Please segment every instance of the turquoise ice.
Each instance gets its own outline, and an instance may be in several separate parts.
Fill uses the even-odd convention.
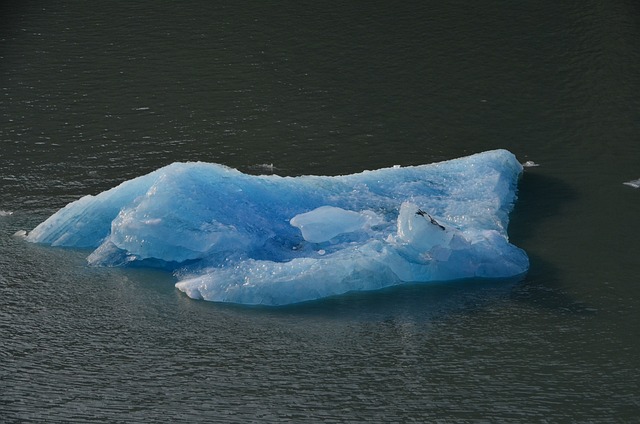
[[[93,249],[87,260],[91,265],[164,267],[175,271],[178,279],[176,287],[192,298],[247,304],[284,305],[362,290],[373,290],[405,283],[484,278],[492,279],[522,276],[529,268],[526,252],[509,243],[507,234],[508,218],[516,199],[517,185],[522,167],[513,154],[505,150],[496,150],[444,162],[427,165],[387,168],[341,176],[315,176],[283,177],[275,175],[253,176],[219,164],[201,163],[174,163],[94,196],[86,196],[64,207],[30,232],[26,240],[50,245]]]

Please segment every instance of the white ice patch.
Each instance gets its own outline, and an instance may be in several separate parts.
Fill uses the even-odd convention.
[[[630,186],[634,188],[640,188],[640,179],[636,179],[638,180],[627,181],[629,182],[625,182],[622,184]]]
[[[349,233],[368,229],[373,225],[380,223],[383,220],[372,211],[355,212],[332,206],[322,206],[311,211],[297,215],[290,220],[291,225],[300,229],[305,240],[314,243],[320,243],[328,241],[341,234]]]

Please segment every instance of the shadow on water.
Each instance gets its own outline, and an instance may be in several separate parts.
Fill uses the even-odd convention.
[[[561,180],[541,173],[535,170],[526,170],[519,184],[518,200],[510,217],[509,233],[511,242],[527,251],[530,261],[530,268],[525,279],[510,295],[513,300],[524,302],[547,309],[569,311],[576,313],[584,313],[590,311],[588,307],[578,303],[563,291],[558,264],[553,261],[534,252],[535,247],[533,239],[541,239],[537,233],[548,234],[543,228],[555,221],[565,205],[576,201],[578,196],[575,190]],[[542,240],[543,245],[552,244],[554,240]],[[529,243],[533,249],[527,249]]]
[[[564,204],[575,201],[578,194],[568,184],[557,178],[542,174],[535,170],[525,170],[519,183],[518,198],[510,217],[509,233],[511,241],[516,243],[525,242],[537,232],[552,218],[559,214]]]

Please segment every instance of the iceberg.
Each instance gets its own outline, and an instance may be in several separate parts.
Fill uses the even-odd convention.
[[[480,278],[493,279],[519,277],[528,271],[529,263],[526,253],[508,242],[508,219],[517,197],[517,183],[524,167],[507,150],[495,150],[434,164],[386,168],[348,175],[283,177],[276,175],[249,175],[222,165],[201,162],[174,163],[94,196],[88,195],[64,207],[27,234],[27,241],[55,246],[93,249],[87,263],[97,266],[140,266],[163,267],[174,271],[178,281],[175,286],[192,298],[241,304],[282,305],[307,301],[354,291],[373,290],[400,284]]]

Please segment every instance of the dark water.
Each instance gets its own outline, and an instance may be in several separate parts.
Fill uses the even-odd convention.
[[[0,210],[14,214],[0,217],[0,422],[22,422],[637,422],[640,416],[640,191],[622,183],[640,178],[640,7],[632,0],[454,2],[253,2],[172,4],[167,2],[3,2],[0,23]],[[175,290],[173,276],[158,271],[86,268],[86,252],[45,248],[11,237],[18,230],[29,230],[66,203],[175,161],[198,160],[223,163],[255,174],[271,163],[281,175],[350,173],[384,166],[428,163],[502,147],[541,166],[526,169],[510,228],[511,241],[529,252],[532,270],[523,282],[415,286],[378,293],[358,294],[282,309],[249,308],[194,301]]]

